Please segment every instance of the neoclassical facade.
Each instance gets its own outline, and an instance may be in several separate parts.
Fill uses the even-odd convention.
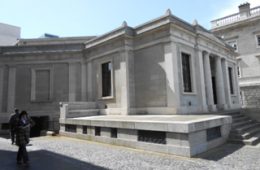
[[[246,115],[251,117],[260,121],[260,6],[250,8],[250,3],[246,3],[239,6],[239,13],[237,13],[221,18],[212,21],[212,32],[221,37],[229,44],[234,47],[235,51],[239,54],[237,57],[238,64],[238,68],[239,84],[241,90],[241,94],[242,104]]]
[[[16,46],[0,47],[0,103],[1,121],[4,122],[10,113],[16,108],[27,110],[32,117],[41,117],[49,122],[49,127],[59,119],[59,113],[60,102],[79,103],[83,110],[88,110],[87,102],[96,103],[95,108],[92,112],[99,115],[121,115],[154,114],[160,115],[171,114],[186,114],[216,112],[240,108],[239,90],[237,72],[236,54],[231,47],[195,22],[190,24],[174,16],[168,10],[165,15],[133,28],[129,26],[124,22],[122,26],[103,35],[96,37],[21,39]]]

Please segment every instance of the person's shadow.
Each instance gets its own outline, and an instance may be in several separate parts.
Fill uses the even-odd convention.
[[[0,150],[0,164],[1,170],[21,170],[25,169],[38,170],[87,170],[105,170],[107,169],[90,163],[81,161],[64,155],[62,155],[48,151],[44,150],[30,151],[29,154],[29,165],[17,165],[16,162],[16,156],[17,152],[12,151]]]

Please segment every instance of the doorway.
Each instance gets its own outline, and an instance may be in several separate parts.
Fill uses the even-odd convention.
[[[45,130],[45,132],[48,130],[49,118],[48,116],[34,116],[32,117],[31,117],[35,124],[34,125],[31,129],[30,133],[30,137],[38,137],[44,135],[42,134]]]
[[[213,90],[212,88],[213,92],[213,97],[214,103],[216,106],[217,102],[217,95],[216,82],[216,78],[214,77],[212,77],[212,86]]]

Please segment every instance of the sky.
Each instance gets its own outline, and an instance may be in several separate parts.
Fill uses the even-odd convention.
[[[210,21],[228,15],[238,12],[238,5],[247,2],[251,3],[251,7],[260,6],[260,0],[177,0],[1,0],[0,7],[0,23],[4,23],[21,27],[21,38],[37,38],[46,33],[57,35],[61,37],[101,35],[121,26],[124,20],[130,27],[135,27],[143,23],[161,16],[164,15],[167,9],[171,10],[172,14],[192,24],[195,18],[198,22],[198,23],[208,29],[210,29]]]

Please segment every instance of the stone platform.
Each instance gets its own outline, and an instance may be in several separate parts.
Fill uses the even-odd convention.
[[[118,145],[139,149],[149,150],[159,152],[191,157],[198,154],[225,143],[229,135],[232,120],[231,116],[210,115],[137,115],[135,116],[95,116],[71,118],[61,118],[60,121],[61,125],[60,130],[61,135],[96,141],[101,142]]]

